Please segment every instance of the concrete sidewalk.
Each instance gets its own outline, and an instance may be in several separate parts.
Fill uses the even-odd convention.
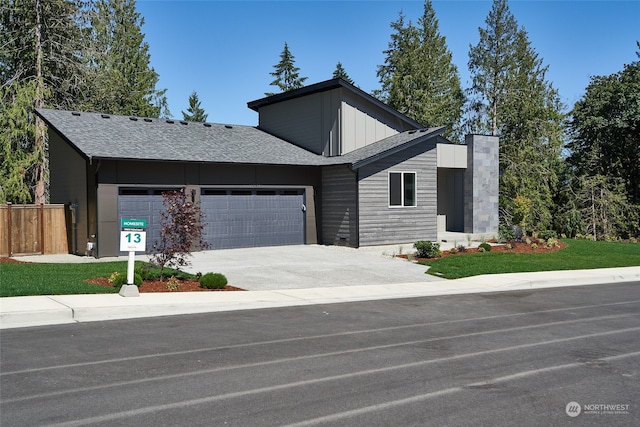
[[[143,293],[138,297],[122,297],[117,294],[45,296],[0,298],[0,329],[44,325],[187,314],[322,304],[471,293],[510,291],[515,290],[616,283],[640,280],[640,267],[627,267],[589,270],[555,271],[531,273],[517,273],[479,276],[455,280],[445,280],[390,284],[312,287],[293,289],[261,290],[242,292]]]

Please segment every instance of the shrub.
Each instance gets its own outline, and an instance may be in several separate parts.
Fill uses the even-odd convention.
[[[557,238],[550,238],[547,240],[546,247],[550,249],[552,249],[551,248],[559,246],[559,242]]]
[[[456,247],[452,247],[449,251],[450,254],[457,254],[458,252],[458,248]]]
[[[120,274],[116,272],[111,275],[109,279],[110,282],[114,287],[118,288],[123,285],[127,284],[127,274]],[[134,284],[140,287],[143,283],[143,279],[139,273],[134,273]]]
[[[531,247],[533,250],[537,250],[538,246],[536,243],[533,243],[532,242]]]
[[[111,274],[108,279],[108,282],[112,284],[112,285],[115,284],[116,281],[120,275],[120,273],[116,271]]]
[[[557,234],[556,231],[552,230],[544,230],[539,233],[539,234],[542,239],[547,240],[554,238],[557,238]]]
[[[221,289],[225,287],[228,283],[227,279],[223,274],[219,273],[206,273],[200,277],[199,282],[201,287],[208,289]]]
[[[510,227],[505,225],[500,225],[499,228],[499,234],[498,238],[499,242],[503,243],[507,241],[514,240],[515,238],[515,234],[514,229]]]
[[[180,282],[174,277],[176,276],[172,276],[168,279],[166,287],[168,291],[178,291],[180,287]]]
[[[511,250],[513,248],[512,244],[508,243],[506,244],[504,245],[506,246],[504,246],[506,250]]]
[[[428,241],[418,241],[414,243],[414,247],[418,252],[419,257],[426,258],[432,258],[441,256],[440,246],[439,243],[436,243]]]
[[[157,276],[150,268],[146,267],[138,267],[140,268],[136,268],[134,274],[139,274],[143,281],[144,280],[153,280],[157,278]]]
[[[457,246],[457,251],[461,253],[463,253],[467,251],[467,248],[463,245],[462,244]]]
[[[153,253],[150,258],[152,263],[160,267],[161,273],[161,278],[164,278],[164,268],[169,267],[178,268],[191,265],[187,257],[191,255],[191,250],[194,245],[206,250],[208,244],[202,240],[204,226],[203,221],[204,215],[198,205],[188,199],[184,191],[168,191],[162,193],[164,210],[160,211],[160,240],[153,243]]]
[[[492,248],[493,247],[489,244],[485,242],[486,243],[482,243],[478,246],[479,250],[479,252],[481,248],[483,253],[485,250],[486,252],[490,252]]]

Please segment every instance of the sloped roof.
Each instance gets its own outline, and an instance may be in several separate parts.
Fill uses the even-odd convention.
[[[367,145],[344,155],[340,157],[343,163],[347,163],[351,164],[352,168],[356,169],[372,162],[403,150],[420,143],[428,141],[442,134],[446,128],[444,127],[434,127],[407,131],[388,137],[373,144]]]
[[[190,122],[175,120],[155,119],[91,113],[41,109],[36,112],[53,128],[81,153],[88,158],[178,161],[199,162],[264,164],[287,165],[319,165],[323,161],[319,156],[251,126],[245,126]]]
[[[439,135],[444,131],[444,127],[405,131],[341,156],[327,157],[313,153],[252,126],[189,122],[177,120],[156,119],[59,110],[38,109],[37,114],[53,129],[88,159],[96,158],[109,159],[171,161],[211,163],[290,165],[303,166],[322,166],[348,164],[354,169]]]

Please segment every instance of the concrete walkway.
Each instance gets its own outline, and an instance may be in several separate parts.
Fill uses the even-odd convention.
[[[186,314],[375,300],[419,297],[454,294],[504,291],[640,281],[640,267],[486,275],[454,280],[445,280],[424,274],[425,267],[390,257],[399,251],[399,247],[363,250],[329,247],[300,246],[282,250],[261,248],[257,253],[247,250],[212,251],[196,254],[190,271],[221,271],[230,278],[245,277],[246,282],[230,280],[230,284],[236,284],[250,291],[244,292],[143,293],[138,297],[123,297],[117,294],[44,296],[0,298],[0,325],[1,329],[43,325]],[[69,256],[37,258],[41,262],[69,262]],[[82,257],[75,257],[76,262],[90,261]],[[243,276],[239,265],[249,274]],[[35,262],[33,257],[23,258]]]

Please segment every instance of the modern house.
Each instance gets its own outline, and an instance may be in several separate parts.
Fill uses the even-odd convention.
[[[96,257],[119,255],[120,218],[147,218],[147,248],[159,237],[163,190],[182,189],[205,212],[205,238],[211,249],[302,244],[346,245],[354,247],[411,242],[419,240],[437,241],[439,231],[494,234],[498,232],[498,140],[494,137],[469,135],[464,145],[453,144],[442,137],[443,128],[425,128],[356,87],[338,78],[247,103],[259,115],[258,127],[41,109],[36,112],[49,126],[50,194],[52,203],[68,203],[74,210],[73,252],[84,254],[86,246]]]

